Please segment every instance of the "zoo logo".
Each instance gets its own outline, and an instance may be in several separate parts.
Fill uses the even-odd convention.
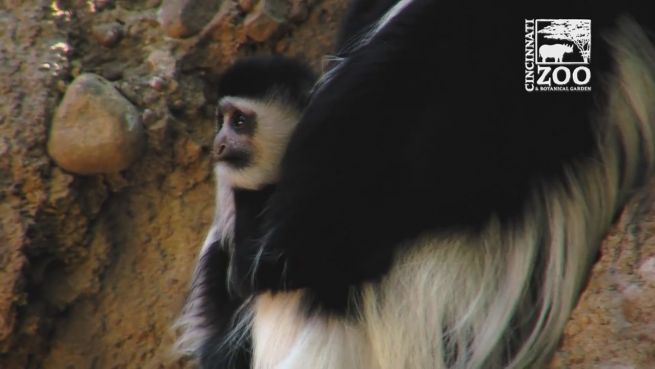
[[[591,78],[591,72],[589,67],[591,56],[591,20],[587,19],[525,19],[525,88],[527,92],[538,91],[592,91],[589,85]]]

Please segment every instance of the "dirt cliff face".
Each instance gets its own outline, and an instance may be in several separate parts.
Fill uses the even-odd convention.
[[[655,368],[655,193],[655,182],[651,182],[648,190],[637,195],[625,209],[603,243],[599,260],[593,268],[589,282],[578,303],[566,327],[562,343],[551,364],[551,369],[647,369]]]
[[[180,308],[197,254],[213,213],[214,191],[208,154],[214,131],[212,119],[217,94],[215,81],[220,72],[238,58],[258,54],[283,53],[307,60],[318,73],[323,56],[331,51],[333,36],[346,1],[283,0],[279,1],[70,1],[5,1],[0,10],[0,200],[0,368],[14,369],[31,368],[179,368],[192,366],[169,355],[173,334],[170,327]],[[64,101],[63,94],[77,77],[91,74],[125,97],[124,106],[106,111],[138,111],[137,119],[145,132],[145,149],[128,169],[116,174],[101,174],[113,159],[123,164],[121,145],[107,149],[97,175],[80,175],[61,169],[48,155],[47,147],[56,146],[56,162],[69,163],[89,158],[66,158],[66,145],[48,145],[49,132],[57,115],[85,117],[78,125],[94,124],[87,115],[104,107],[84,101]],[[89,138],[69,136],[64,139],[83,145]],[[75,171],[76,165],[65,164],[67,169]]]
[[[190,368],[193,364],[169,354],[174,335],[170,327],[182,304],[195,259],[212,217],[214,192],[208,153],[214,130],[212,118],[216,97],[216,77],[237,58],[258,54],[280,53],[305,59],[319,73],[323,55],[332,52],[332,41],[347,0],[235,0],[125,1],[116,0],[4,1],[0,9],[0,369],[42,368],[51,369]],[[653,315],[655,311],[655,253],[653,237],[655,212],[648,197],[635,200],[606,241],[603,255],[568,329],[552,368],[650,368],[655,361]],[[86,118],[77,123],[79,143],[86,144],[90,125],[110,121],[112,111],[127,112],[144,133],[135,146],[111,146],[89,166],[88,157],[66,158],[66,147],[50,142],[58,114],[65,110],[62,104],[79,109],[71,115],[84,118],[104,107],[109,118],[99,123]],[[120,93],[116,107],[91,106],[80,100],[67,101],[63,96],[79,76],[92,76],[107,94]],[[82,160],[89,175],[74,174],[76,164]],[[129,163],[129,168],[115,174],[106,168],[121,168]],[[120,129],[110,137],[126,138]],[[68,169],[56,165],[50,155]]]

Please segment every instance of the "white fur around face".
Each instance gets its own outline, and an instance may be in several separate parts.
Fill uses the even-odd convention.
[[[245,168],[235,169],[224,163],[217,163],[216,168],[217,177],[219,181],[226,181],[233,187],[255,190],[269,184],[276,183],[279,175],[280,164],[292,132],[297,124],[300,117],[300,113],[282,101],[277,100],[273,97],[262,101],[238,97],[227,96],[221,101],[228,101],[235,105],[240,106],[256,113],[257,125],[253,140],[253,162]]]

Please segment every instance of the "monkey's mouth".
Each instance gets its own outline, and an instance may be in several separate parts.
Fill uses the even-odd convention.
[[[223,164],[231,168],[238,169],[242,169],[250,165],[252,156],[250,152],[245,150],[231,149],[227,146],[221,145],[220,147],[212,151],[212,159],[215,164]]]

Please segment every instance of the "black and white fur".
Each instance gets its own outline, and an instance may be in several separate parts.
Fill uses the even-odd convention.
[[[248,324],[239,324],[241,318],[249,314],[250,298],[237,296],[231,291],[232,261],[235,246],[252,233],[278,178],[280,161],[291,134],[297,123],[315,79],[311,71],[299,61],[278,57],[263,57],[239,62],[224,72],[219,85],[221,96],[217,110],[218,131],[214,141],[212,155],[215,162],[216,190],[216,211],[212,225],[201,249],[190,292],[177,326],[182,331],[177,346],[177,350],[197,358],[202,368],[250,368],[251,349]]]
[[[475,4],[429,0],[402,0],[381,10],[377,17],[351,15],[356,39],[350,41],[339,65],[322,79],[290,140],[277,185],[268,202],[263,219],[249,231],[254,234],[236,245],[232,268],[235,286],[250,302],[240,324],[251,330],[253,347],[252,369],[452,369],[539,368],[547,361],[576,302],[604,234],[628,197],[651,177],[655,168],[655,46],[649,35],[655,25],[651,2],[624,2],[614,5],[577,1],[551,1],[546,8],[530,3],[514,4],[511,11],[496,3]],[[592,18],[592,93],[528,93],[523,90],[523,27],[525,18]]]

